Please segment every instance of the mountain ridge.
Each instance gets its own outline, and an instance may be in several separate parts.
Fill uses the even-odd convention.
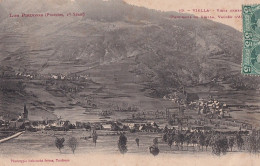
[[[55,74],[71,75],[76,74],[86,75],[95,82],[100,84],[97,89],[104,87],[101,92],[92,90],[106,96],[119,93],[119,96],[125,96],[121,93],[130,93],[130,90],[124,91],[130,87],[144,98],[149,97],[160,99],[166,95],[184,87],[194,86],[211,82],[213,86],[220,87],[214,82],[229,83],[233,89],[258,89],[259,78],[245,77],[240,74],[240,68],[242,53],[242,33],[228,26],[205,19],[171,19],[172,14],[180,15],[176,12],[163,12],[129,5],[120,0],[106,1],[98,0],[58,1],[54,5],[52,0],[41,0],[36,2],[31,0],[23,1],[11,0],[1,2],[0,7],[4,9],[6,17],[0,20],[0,60],[2,73],[9,71],[16,73],[20,72],[29,74],[34,73],[42,75]],[[48,12],[57,13],[85,12],[85,17],[66,17],[22,18],[9,18],[7,12],[15,13],[44,13]],[[32,86],[30,82],[26,82],[26,93],[31,95],[36,85]],[[69,97],[73,94],[67,93],[62,100],[77,100]],[[38,92],[38,100],[46,100]],[[42,91],[52,89],[41,85]],[[129,96],[132,101],[140,96]],[[80,101],[80,92],[75,97]],[[111,88],[117,92],[111,92]],[[61,99],[55,97],[55,101]],[[117,100],[126,100],[121,98]]]

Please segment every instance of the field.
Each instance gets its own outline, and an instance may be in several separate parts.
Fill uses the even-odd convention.
[[[78,146],[76,150],[76,154],[100,153],[98,152],[111,154],[118,153],[117,141],[119,136],[115,132],[103,131],[97,131],[98,135],[97,145],[95,146],[92,140],[93,139],[85,140],[84,141],[83,137],[87,137],[91,135],[91,132],[78,130],[74,131],[62,132],[56,131],[30,132],[26,132],[17,138],[11,140],[0,145],[2,154],[16,154],[39,153],[46,153],[50,154],[51,153],[58,154],[59,150],[55,146],[55,137],[65,137],[65,148],[61,150],[63,154],[68,154],[72,153],[67,144],[67,139],[72,136],[76,137],[78,141]],[[148,153],[148,148],[152,143],[153,138],[161,136],[155,133],[140,133],[140,135],[134,134],[127,134],[128,140],[128,153]],[[135,137],[139,137],[140,141],[140,146],[138,149],[135,141]]]
[[[60,131],[49,131],[27,132],[24,133],[18,137],[1,144],[0,145],[0,154],[5,155],[34,154],[60,154],[59,150],[55,147],[55,138],[58,137],[59,138],[64,137],[65,139],[64,147],[61,151],[61,154],[71,154],[72,152],[68,146],[67,140],[71,137],[75,137],[78,142],[78,146],[74,154],[93,154],[97,153],[104,154],[121,154],[118,150],[117,142],[119,137],[116,132],[106,131],[97,131],[98,137],[96,148],[91,138],[86,139],[85,141],[84,137],[88,137],[92,134],[88,131],[80,130],[77,129],[66,132]],[[149,154],[148,147],[152,145],[154,137],[159,139],[159,145],[160,153],[165,154],[194,154],[195,151],[198,154],[211,154],[211,148],[209,147],[206,151],[204,146],[204,150],[195,145],[196,146],[191,145],[187,146],[186,144],[183,145],[183,149],[179,149],[173,144],[171,148],[164,142],[162,140],[162,134],[154,133],[140,132],[138,133],[126,133],[127,138],[128,140],[127,145],[128,149],[127,153],[134,154],[136,153],[141,154]],[[138,149],[137,145],[135,141],[136,137],[140,139],[140,145]],[[235,154],[238,150],[234,147],[233,151]]]

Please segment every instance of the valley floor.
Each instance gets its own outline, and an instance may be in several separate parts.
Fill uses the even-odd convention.
[[[72,154],[71,150],[68,146],[68,139],[73,136],[77,139],[78,145],[74,154],[120,154],[117,144],[119,137],[118,132],[108,131],[97,131],[98,137],[96,147],[92,140],[92,138],[84,139],[84,137],[89,137],[91,134],[91,132],[83,130],[76,129],[65,132],[61,131],[46,131],[30,132],[26,132],[19,136],[6,142],[0,144],[1,151],[0,152],[1,155],[10,155],[43,154],[67,155]],[[154,138],[158,138],[159,144],[160,154],[173,154],[171,155],[181,154],[200,155],[204,154],[211,155],[211,148],[206,149],[204,146],[203,150],[198,146],[188,145],[184,144],[182,148],[177,148],[177,146],[173,144],[171,148],[166,143],[162,141],[162,133],[139,132],[137,133],[126,133],[127,140],[127,147],[128,149],[127,154],[151,155],[149,152],[148,147],[152,145]],[[59,152],[55,145],[55,140],[57,136],[59,138],[64,137],[65,139],[64,148]],[[236,147],[234,147],[232,152],[227,153],[240,153]],[[140,146],[138,147],[135,141],[136,138],[139,138],[140,142]]]

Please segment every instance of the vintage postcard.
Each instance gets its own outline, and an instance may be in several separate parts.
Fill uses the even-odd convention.
[[[40,165],[55,166],[83,166],[88,165],[101,166],[163,166],[167,165],[184,166],[210,165],[215,166],[254,166],[259,165],[260,141],[260,77],[254,77],[260,74],[260,2],[241,0],[187,0],[183,2],[176,0],[0,0],[0,166],[36,166]]]

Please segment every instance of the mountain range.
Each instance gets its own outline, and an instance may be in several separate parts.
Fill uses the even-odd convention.
[[[102,94],[103,99],[113,96],[115,101],[133,101],[134,105],[142,98],[151,98],[153,101],[184,87],[191,87],[210,84],[212,88],[225,89],[228,84],[228,89],[243,90],[258,89],[259,77],[246,77],[240,74],[242,53],[242,33],[228,26],[205,19],[173,19],[171,15],[190,15],[173,12],[164,12],[130,5],[121,0],[74,0],[3,0],[0,4],[0,55],[1,73],[9,71],[28,73],[36,73],[41,75],[52,74],[58,74],[71,75],[75,74],[88,76],[92,81],[91,85],[96,87],[87,95]],[[33,104],[36,100],[46,101],[46,86],[41,87],[42,92],[35,93],[36,83],[32,89],[31,83],[26,82],[25,98],[20,97],[19,104],[11,109],[18,108],[25,102]],[[2,92],[2,96],[6,101],[2,103],[2,112],[7,111],[11,106],[14,95],[10,95],[6,92]],[[22,13],[27,14],[64,14],[64,17],[21,17]],[[79,93],[72,98],[67,93],[65,98],[70,101],[78,99],[83,95]],[[72,14],[84,14],[84,16],[66,16]],[[57,99],[62,103],[60,98],[55,97],[54,103],[58,104]],[[20,17],[10,17],[10,14],[19,14]],[[12,80],[7,80],[1,84],[7,84]],[[37,95],[37,99],[28,96]],[[45,105],[45,110],[50,107]],[[123,99],[117,96],[124,96]]]

